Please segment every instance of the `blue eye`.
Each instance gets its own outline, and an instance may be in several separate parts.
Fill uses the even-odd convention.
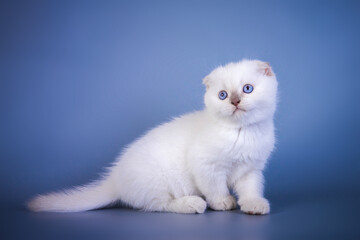
[[[249,84],[245,84],[247,85],[244,85],[243,90],[244,93],[248,93],[248,94],[252,92],[254,88],[253,87],[253,86]]]
[[[226,99],[228,95],[226,91],[222,90],[223,91],[220,91],[218,95],[221,100],[222,100]]]

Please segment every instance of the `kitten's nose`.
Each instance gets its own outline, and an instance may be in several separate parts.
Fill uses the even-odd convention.
[[[239,99],[238,95],[233,95],[230,99],[232,105],[237,106],[238,106],[238,105],[240,102],[240,97]]]

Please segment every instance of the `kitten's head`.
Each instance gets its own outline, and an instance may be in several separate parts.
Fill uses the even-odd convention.
[[[206,108],[218,119],[237,125],[242,126],[255,123],[263,120],[272,118],[276,108],[277,82],[275,75],[268,63],[256,60],[243,60],[236,63],[230,63],[224,66],[221,66],[213,70],[209,75],[204,78],[203,82],[206,86],[205,101]]]

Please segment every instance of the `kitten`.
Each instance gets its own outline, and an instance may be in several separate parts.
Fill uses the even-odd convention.
[[[263,170],[268,158],[274,147],[275,138],[274,133],[273,116],[276,108],[277,80],[269,64],[255,60],[243,60],[236,63],[231,63],[217,68],[204,78],[203,82],[206,87],[204,110],[187,114],[154,128],[126,148],[103,179],[88,185],[53,193],[37,196],[28,203],[28,208],[33,211],[68,212],[79,212],[103,207],[120,200],[130,206],[147,211],[159,211],[181,213],[203,213],[208,206],[214,210],[228,210],[236,208],[236,201],[228,189],[233,189],[237,196],[241,211],[250,214],[267,214],[270,210],[269,202],[263,197]]]

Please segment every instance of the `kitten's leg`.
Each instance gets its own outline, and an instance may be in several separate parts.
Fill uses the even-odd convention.
[[[164,210],[164,211],[178,213],[202,213],[206,210],[207,204],[201,197],[197,196],[185,196],[169,201]]]
[[[225,173],[219,172],[214,172],[214,168],[206,169],[203,165],[202,171],[198,171],[194,174],[197,186],[201,192],[205,197],[210,207],[214,210],[230,210],[236,208],[236,202],[235,198],[231,195],[227,186],[226,180]],[[207,173],[215,173],[213,174],[205,174]]]
[[[237,194],[238,194],[239,198],[238,203],[242,211],[248,214],[266,214],[270,212],[270,206],[268,201],[263,196],[263,175],[261,171],[252,171],[241,177],[235,182],[234,189]]]

